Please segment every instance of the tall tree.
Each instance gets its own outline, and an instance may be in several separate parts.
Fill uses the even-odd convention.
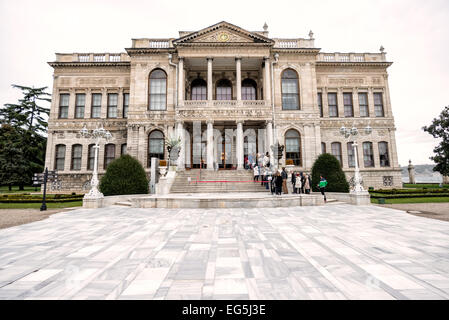
[[[0,122],[1,126],[0,145],[0,184],[18,184],[21,191],[25,185],[30,184],[33,173],[42,172],[45,160],[46,137],[44,135],[46,132],[49,109],[41,105],[42,102],[51,102],[50,94],[45,91],[47,87],[36,88],[17,85],[11,85],[22,91],[23,97],[15,104],[9,103],[0,108]]]
[[[429,158],[436,163],[436,165],[433,170],[438,172],[445,176],[449,176],[449,106],[446,106],[441,113],[438,118],[434,118],[430,126],[424,126],[422,129],[430,134],[435,138],[441,139],[441,142],[433,149],[435,155]]]

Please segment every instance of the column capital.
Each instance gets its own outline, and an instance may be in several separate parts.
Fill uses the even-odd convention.
[[[210,61],[209,60],[213,61],[215,59],[213,57],[209,56],[208,57],[207,55],[206,60]]]
[[[184,120],[176,120],[175,123],[176,121],[176,125],[181,125],[179,124],[183,125],[184,124]]]
[[[272,125],[272,120],[266,120],[265,123],[266,121],[266,125]]]
[[[243,125],[245,121],[245,120],[238,119],[237,121],[236,119],[236,124],[242,124]]]
[[[207,121],[206,119],[206,124],[212,124],[213,125],[214,124],[214,120],[212,119],[208,119]]]
[[[236,56],[235,59],[235,61],[241,61],[242,59],[242,57],[240,56]]]
[[[180,60],[182,60],[183,62],[184,58],[183,56],[178,56],[178,60],[182,61]]]
[[[265,56],[264,55],[263,60],[270,60],[270,57],[269,56]]]

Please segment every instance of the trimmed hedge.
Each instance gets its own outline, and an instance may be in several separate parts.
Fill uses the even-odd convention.
[[[388,194],[417,194],[421,193],[428,194],[428,193],[437,194],[448,193],[449,189],[443,189],[445,188],[441,189],[384,189],[375,190],[369,191],[373,193]]]
[[[149,189],[146,174],[144,169],[138,160],[129,155],[124,155],[119,158],[111,162],[108,166],[105,175],[101,178],[100,187],[101,192],[106,196],[114,195],[141,194],[148,194]]]
[[[327,180],[328,184],[326,188],[326,192],[349,192],[349,184],[343,171],[340,163],[336,157],[327,153],[325,153],[320,155],[314,163],[312,169],[312,183],[311,183],[313,191],[319,191],[318,185],[320,180],[320,174]]]
[[[0,199],[0,203],[40,203],[42,202],[42,198],[40,199],[10,199],[6,200]],[[69,202],[80,201],[83,199],[77,198],[55,199],[47,199],[46,197],[46,203],[60,203]]]
[[[388,194],[382,195],[384,194],[378,195],[371,195],[370,197],[374,199],[384,198],[386,199],[390,199],[409,198],[415,198],[434,197],[449,197],[449,193],[439,194],[438,195],[427,193],[429,194],[398,194],[394,195]]]

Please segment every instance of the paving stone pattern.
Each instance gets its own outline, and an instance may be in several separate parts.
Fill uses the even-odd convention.
[[[93,210],[82,209],[56,214],[45,220],[0,230],[0,299],[449,299],[449,223],[410,215],[402,211],[374,206],[354,206],[342,204],[324,206],[309,207],[234,209],[141,209],[116,206]]]

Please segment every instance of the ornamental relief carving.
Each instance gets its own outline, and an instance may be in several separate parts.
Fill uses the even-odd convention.
[[[184,119],[188,118],[191,119],[216,118],[235,118],[239,117],[246,118],[265,118],[270,117],[269,112],[264,111],[255,109],[245,110],[230,110],[217,109],[213,110],[176,110],[176,117]]]
[[[225,29],[220,29],[220,30],[211,34],[207,34],[192,41],[193,42],[235,42],[245,42],[250,43],[255,41],[253,41],[231,32]]]
[[[363,78],[329,78],[328,81],[329,85],[339,85],[343,86],[358,85],[364,85],[365,83],[365,79]]]

